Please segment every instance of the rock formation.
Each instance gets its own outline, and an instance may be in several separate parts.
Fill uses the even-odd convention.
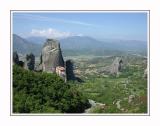
[[[35,64],[35,56],[31,53],[32,54],[27,54],[26,57],[25,65],[25,69],[30,70],[34,70]]]
[[[13,52],[13,65],[15,65],[15,64],[20,66],[23,67],[24,67],[24,62],[19,60],[19,57],[17,52],[15,52],[17,51]]]
[[[117,75],[118,73],[122,68],[122,66],[123,62],[121,58],[117,57],[116,57],[112,64],[110,68],[110,73],[114,75]]]
[[[24,68],[24,62],[23,61],[19,61],[18,64],[20,66]]]
[[[76,78],[73,71],[74,67],[73,69],[73,62],[71,60],[67,60],[65,64],[67,65],[65,65],[66,69],[66,79],[69,80],[75,80]]]
[[[19,57],[17,53],[18,52],[13,52],[13,64],[18,64],[19,62]]]
[[[53,39],[47,39],[47,40],[44,45],[42,51],[42,68],[44,72],[50,72],[48,73],[56,72],[56,67],[60,66],[63,67],[64,67],[64,61],[63,59],[61,50],[60,45],[58,41]]]
[[[44,45],[42,49],[42,53],[40,57],[40,63],[37,69],[36,67],[37,72],[38,70],[39,72],[41,68],[43,72],[54,73],[55,73],[60,76],[60,77],[66,81],[69,80],[76,80],[76,78],[73,71],[73,64],[71,60],[66,60],[68,61],[64,62],[61,50],[60,45],[58,41],[53,39],[47,39],[47,40]]]

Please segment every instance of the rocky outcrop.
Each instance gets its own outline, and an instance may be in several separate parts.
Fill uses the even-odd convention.
[[[121,58],[118,57],[117,56],[110,67],[110,73],[114,75],[117,75],[122,68],[122,66],[123,62]]]
[[[18,64],[19,62],[19,57],[17,53],[18,52],[13,52],[13,64]]]
[[[76,80],[76,78],[73,71],[74,67],[73,69],[73,62],[71,60],[67,60],[65,63],[66,71],[66,79],[69,80]]]
[[[31,53],[29,54],[27,54],[26,57],[25,65],[25,69],[30,70],[34,70],[35,64],[35,56]]]
[[[60,66],[63,67],[64,67],[64,61],[63,59],[61,50],[60,45],[58,41],[53,39],[47,39],[47,40],[44,45],[42,51],[42,68],[44,72],[48,72],[51,73],[56,71],[56,67]]]
[[[17,65],[23,67],[24,67],[24,62],[19,60],[19,57],[17,52],[15,52],[17,51],[13,52],[13,65]]]

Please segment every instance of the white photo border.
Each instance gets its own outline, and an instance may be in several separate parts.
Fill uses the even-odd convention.
[[[10,10],[10,116],[151,116],[150,113],[150,10]],[[13,42],[12,38],[13,30],[13,13],[16,13],[14,12],[23,13],[28,12],[37,13],[41,12],[46,13],[65,13],[88,13],[86,12],[93,13],[105,13],[109,12],[118,13],[133,13],[137,12],[142,13],[142,12],[147,13],[147,67],[148,71],[147,82],[147,113],[127,113],[117,113],[112,114],[108,113],[104,114],[99,113],[87,114],[59,114],[55,113],[51,114],[49,113],[45,113],[31,114],[33,113],[25,114],[13,113],[13,91],[12,70],[12,62]]]

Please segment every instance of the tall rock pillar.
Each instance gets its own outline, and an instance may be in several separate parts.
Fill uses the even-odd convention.
[[[44,72],[53,73],[51,72],[56,72],[56,67],[60,66],[63,67],[64,67],[64,62],[61,50],[60,45],[58,41],[53,39],[47,39],[47,40],[44,45],[42,51],[42,68]]]

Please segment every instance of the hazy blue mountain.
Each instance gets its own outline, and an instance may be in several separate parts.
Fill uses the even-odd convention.
[[[100,41],[90,37],[78,36],[73,36],[75,37],[70,37],[62,39],[60,39],[61,47],[62,47],[63,55],[67,56],[68,55],[81,55],[79,54],[86,55],[119,55],[123,54],[127,52],[128,53],[134,53],[132,54],[138,53],[142,55],[147,55],[147,42],[143,41],[129,40],[110,40]]]
[[[130,50],[133,51],[146,50],[147,48],[147,43],[145,41],[129,40],[112,40],[100,41],[96,39],[90,37],[82,36],[73,36],[75,37],[70,37],[62,39],[60,39],[60,41],[62,49],[77,49],[75,50],[84,49],[91,49],[102,50],[106,49],[111,50],[130,51]]]
[[[132,50],[130,51],[146,50],[147,48],[147,43],[145,41],[129,40],[121,40],[111,39],[101,40],[86,36],[74,36],[65,38],[61,39],[57,39],[59,40],[61,44],[61,48],[64,49],[72,50],[93,49],[99,50],[103,49],[116,50],[127,51]],[[35,37],[31,36],[33,37],[25,38],[29,41],[38,44],[36,43],[41,44],[43,45],[47,38],[43,37]]]
[[[72,50],[77,49],[97,49],[104,48],[104,46],[108,46],[103,42],[99,41],[93,38],[86,36],[72,36],[74,37],[70,37],[62,39],[59,40],[61,44],[62,49],[74,49]]]
[[[122,50],[126,51],[129,50],[127,51],[131,50],[129,51],[135,51],[146,50],[147,48],[147,42],[145,41],[131,40],[113,40],[112,39],[104,41],[108,46],[110,49]]]
[[[31,36],[24,39],[28,40],[26,41],[32,42],[38,44],[44,44],[44,42],[45,42],[47,38],[45,37],[41,37]]]
[[[116,52],[120,51],[143,52],[147,53],[147,42],[143,41],[131,40],[119,40],[109,39],[98,41],[100,40],[91,37],[85,36],[73,36],[71,37],[64,38],[62,39],[58,39],[60,42],[62,51],[65,53],[69,53],[71,56],[71,53],[79,52],[83,52],[86,54],[94,54],[105,55],[109,53],[114,53],[116,50]],[[37,55],[40,54],[41,50],[41,48],[46,40],[46,38],[44,37],[32,37],[24,39],[19,36],[15,35],[13,35],[13,44],[14,50],[16,50],[20,53],[25,54],[29,52],[32,52]]]
[[[34,55],[39,55],[41,52],[41,48],[43,47],[39,44],[34,43],[30,42],[19,36],[15,34],[13,34],[13,51],[16,51],[21,54],[25,54],[24,55],[32,52]]]
[[[88,49],[88,48],[90,49],[95,48],[102,47],[103,44],[102,44],[103,43],[99,41],[90,37],[86,36],[74,36],[65,38],[61,39],[58,39],[60,42],[62,50],[63,49]],[[45,42],[47,38],[43,37],[36,37],[32,36],[25,39],[31,42],[40,44],[44,44],[44,42]],[[98,43],[102,43],[100,44]]]

